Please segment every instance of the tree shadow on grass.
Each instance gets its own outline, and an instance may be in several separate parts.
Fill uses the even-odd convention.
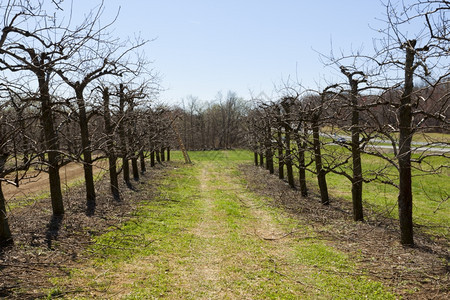
[[[96,201],[88,201],[86,209],[86,215],[89,216],[93,216],[95,213],[96,205]]]
[[[46,237],[45,241],[46,241],[48,249],[53,249],[52,244],[53,240],[56,240],[59,234],[59,231],[61,227],[64,217],[63,215],[61,216],[52,216],[50,221],[48,225],[47,226]]]
[[[132,181],[130,181],[126,182],[126,184],[127,188],[135,192],[138,192],[139,191],[137,187],[134,186],[131,182]]]

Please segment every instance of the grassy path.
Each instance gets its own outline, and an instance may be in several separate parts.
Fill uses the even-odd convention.
[[[302,225],[267,206],[265,200],[249,191],[237,168],[238,159],[225,152],[220,152],[214,159],[195,157],[195,164],[190,166],[179,165],[173,168],[159,185],[159,195],[148,200],[136,214],[135,218],[127,222],[123,226],[97,238],[95,244],[88,250],[92,253],[84,263],[70,270],[67,278],[54,278],[54,290],[49,291],[49,295],[64,295],[68,298],[135,299],[286,299],[359,299],[367,296],[371,299],[384,299],[395,298],[378,283],[363,277],[351,276],[353,263],[346,255],[338,252],[321,241],[307,225]]]

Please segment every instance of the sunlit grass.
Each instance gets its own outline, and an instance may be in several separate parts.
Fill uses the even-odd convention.
[[[420,132],[413,135],[413,142],[424,142],[422,143],[437,142],[450,143],[450,134],[440,133],[424,132]],[[351,136],[351,131],[340,128],[334,127],[325,126],[320,129],[322,133],[333,135],[335,134],[339,136]],[[391,135],[394,139],[398,139],[398,132],[392,132]]]
[[[449,239],[450,209],[450,202],[448,198],[450,187],[450,168],[440,168],[448,164],[448,158],[441,156],[433,156],[423,160],[420,164],[412,162],[413,217],[414,221],[423,231],[436,236],[445,236]],[[398,218],[398,210],[397,205],[398,189],[394,186],[398,184],[398,171],[395,166],[383,159],[363,153],[362,158],[363,173],[366,180],[374,179],[374,173],[382,173],[383,177],[379,178],[392,184],[383,183],[379,180],[372,181],[363,185],[363,202],[374,208],[376,212],[392,218]],[[326,177],[331,197],[342,198],[351,202],[351,182],[344,176],[329,172]],[[329,145],[323,149],[324,162],[332,165],[344,161],[352,154],[343,147],[335,145]],[[317,179],[313,173],[307,172],[308,186],[313,189],[317,189]],[[352,174],[351,163],[351,158],[348,163],[337,170],[344,171],[350,175]],[[311,161],[312,155],[308,152],[306,156],[307,161]],[[393,153],[384,154],[395,161]],[[420,153],[412,156],[413,160],[419,158]],[[314,164],[309,167],[314,171]]]
[[[396,298],[380,284],[363,277],[348,275],[336,275],[345,272],[349,275],[356,265],[351,258],[317,239],[313,238],[299,242],[293,239],[281,245],[265,241],[252,232],[265,226],[267,222],[273,222],[285,230],[294,225],[301,226],[296,222],[283,215],[281,210],[269,206],[266,199],[249,191],[237,167],[239,163],[248,161],[252,157],[250,151],[215,151],[210,153],[191,152],[192,165],[184,165],[180,153],[173,152],[172,159],[176,161],[175,167],[157,183],[158,195],[144,200],[132,219],[102,235],[95,238],[95,243],[87,251],[92,262],[82,268],[72,270],[67,282],[82,288],[75,294],[88,295],[90,291],[107,298],[134,299],[164,298],[177,299],[220,298],[283,299],[335,298],[340,299],[358,298],[364,295],[377,299],[391,299]],[[49,292],[50,297],[64,293],[65,280],[59,280]],[[303,230],[314,238],[313,228],[305,224]],[[203,268],[210,268],[205,275],[201,275]],[[212,279],[208,277],[209,272],[216,272]],[[261,214],[268,216],[260,221]]]

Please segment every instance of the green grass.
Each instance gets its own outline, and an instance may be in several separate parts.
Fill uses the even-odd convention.
[[[421,168],[427,170],[448,164],[448,159],[441,157],[430,157],[420,165],[414,164],[412,185],[413,193],[413,216],[414,222],[423,231],[434,236],[443,236],[450,239],[449,227],[450,221],[450,201],[445,201],[450,189],[450,169],[443,169],[437,173],[426,173],[417,169]],[[398,190],[394,186],[378,182],[364,183],[363,202],[370,205],[376,212],[392,218],[398,218],[397,198]],[[348,179],[340,175],[329,173],[327,177],[328,186],[332,197],[339,197],[351,202],[351,184]],[[385,167],[385,173],[393,182],[398,184],[398,172],[393,166],[388,164],[382,159],[367,155],[363,155],[363,172],[370,178],[370,170],[378,170]],[[194,151],[189,152],[194,162],[200,161],[224,159],[223,151]],[[253,159],[252,153],[237,151],[230,151],[225,155],[233,161],[252,163]],[[333,153],[341,156],[349,155],[348,151],[338,146],[329,146],[325,151],[325,155]],[[317,181],[314,174],[308,172],[308,186],[314,190],[317,186]],[[448,135],[438,134],[426,134],[436,138],[448,138]],[[350,164],[343,168],[351,175]],[[182,159],[181,152],[174,152],[178,157]],[[417,153],[412,158],[418,158]]]
[[[450,171],[448,167],[449,159],[441,156],[431,156],[419,163],[412,162],[413,217],[414,222],[419,229],[433,236],[450,238],[449,226],[450,222],[450,203],[448,199],[450,188]],[[366,206],[370,205],[376,212],[385,216],[398,219],[398,210],[397,205],[398,189],[394,186],[377,181],[373,181],[363,185],[363,201]],[[381,158],[362,154],[362,166],[365,179],[373,179],[373,172],[383,170],[385,178],[398,185],[398,172],[396,168]],[[351,202],[351,183],[346,177],[328,172],[327,181],[331,198],[342,198]],[[343,147],[335,145],[327,145],[322,151],[325,166],[328,160],[333,163],[343,161],[352,154]],[[416,135],[421,142],[431,138],[448,141],[449,135],[437,134]],[[317,190],[317,180],[314,174],[307,172],[308,187]],[[352,174],[350,158],[349,163],[340,168],[348,174]],[[386,156],[390,157],[395,161],[393,153],[386,153]],[[412,156],[413,160],[420,158],[420,153]],[[307,161],[311,161],[311,154],[307,153]],[[294,168],[297,180],[298,170]],[[314,170],[314,163],[309,167]],[[330,139],[322,138],[323,142]],[[434,169],[439,170],[435,172],[430,172]],[[438,169],[443,166],[448,166],[443,168]]]
[[[450,141],[450,136],[449,134],[441,133],[431,133],[421,132],[413,135],[413,142],[431,142],[429,141],[438,142],[442,142],[449,143]],[[321,132],[330,134],[331,135],[335,134],[340,135],[351,136],[351,131],[340,129],[342,128],[333,128],[325,126],[321,128]],[[391,133],[391,134],[394,138],[398,139],[398,133]]]
[[[423,172],[417,169],[413,169],[413,179],[412,183],[413,197],[413,213],[414,223],[420,226],[426,232],[432,235],[446,236],[449,239],[450,207],[450,201],[441,201],[447,196],[450,189],[450,169],[444,169],[439,173],[432,174]],[[384,215],[398,219],[397,199],[398,193],[398,189],[390,185],[377,182],[372,182],[363,185],[363,201],[368,204],[373,205],[378,212],[384,212]],[[351,201],[351,184],[349,180],[342,176],[332,173],[328,173],[327,178],[330,191],[332,195]],[[363,172],[368,174],[372,170],[380,169],[387,164],[380,159],[372,157],[368,155],[362,155]],[[432,157],[426,161],[432,166],[437,167],[448,163],[444,157]],[[393,182],[398,184],[398,171],[392,166],[387,166],[385,171]],[[309,174],[309,178],[310,186],[318,185],[313,174]],[[347,166],[347,172],[351,175],[351,169]],[[423,169],[429,168],[424,164]]]
[[[155,197],[143,193],[144,203],[135,213],[132,219],[102,235],[95,238],[95,243],[88,250],[90,262],[72,270],[68,278],[54,282],[54,286],[49,292],[49,297],[61,295],[69,285],[80,297],[91,298],[100,295],[105,298],[132,299],[166,298],[173,299],[223,298],[280,299],[362,299],[368,297],[372,299],[395,299],[394,295],[379,283],[366,278],[351,275],[357,265],[350,257],[315,238],[301,241],[287,239],[280,243],[269,242],[260,238],[255,232],[265,230],[262,234],[269,234],[274,230],[290,230],[295,225],[310,236],[314,237],[314,230],[306,224],[302,225],[284,215],[281,210],[268,206],[268,200],[249,191],[237,167],[239,163],[249,161],[253,155],[247,151],[190,152],[193,165],[181,164],[182,157],[179,152],[172,152],[172,159],[179,162],[157,185],[159,194]]]
[[[413,168],[413,214],[414,222],[425,232],[433,235],[449,237],[450,209],[450,202],[445,200],[450,188],[450,169],[444,169],[438,174],[427,174]],[[377,182],[372,182],[364,185],[364,202],[373,206],[376,212],[392,218],[398,218],[397,200],[398,190],[393,186]],[[227,151],[225,155],[223,151],[193,151],[188,153],[194,162],[227,159],[238,162],[253,162],[252,153],[237,151]],[[351,202],[351,183],[345,177],[331,173],[326,176],[332,197],[340,197]],[[363,155],[363,171],[367,174],[371,170],[376,170],[386,166],[386,162],[373,156]],[[427,164],[436,168],[442,165],[448,165],[448,159],[441,157],[432,157],[417,167],[428,169]],[[398,183],[398,172],[393,166],[387,166],[386,172],[393,182]],[[448,139],[448,135],[434,134],[418,135],[419,141],[424,141],[430,136],[434,139]],[[340,155],[350,155],[342,147],[330,146],[334,153]],[[309,187],[316,188],[317,182],[313,174],[308,173],[308,179]],[[182,160],[182,154],[178,151],[172,151],[173,159]],[[346,166],[346,171],[351,174],[350,166]]]

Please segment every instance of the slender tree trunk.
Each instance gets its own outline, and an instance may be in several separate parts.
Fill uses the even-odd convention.
[[[139,175],[138,162],[138,158],[134,153],[133,156],[131,159],[132,170],[133,174],[133,178],[135,181],[139,181],[140,177]]]
[[[270,174],[274,174],[274,167],[273,154],[272,147],[271,142],[272,144],[272,135],[270,122],[266,127],[267,132],[266,133],[267,137],[266,135],[266,162],[267,170],[268,168]]]
[[[164,147],[161,147],[160,154],[162,163],[163,162],[165,161],[165,152]]]
[[[282,133],[281,128],[280,126],[277,132],[278,144],[278,159],[279,175],[279,179],[284,179],[284,156],[282,138]]]
[[[7,213],[6,208],[6,202],[2,189],[2,183],[0,180],[0,246],[8,244],[11,244],[13,241],[8,221]],[[3,172],[4,166],[6,162],[8,156],[7,154],[4,154],[0,155],[0,173]]]
[[[127,127],[128,149],[128,153],[130,153],[131,169],[134,181],[139,181],[140,175],[139,177],[138,161],[138,157],[136,151],[136,140],[135,136],[136,130],[136,126],[135,121],[130,121],[132,122],[127,122]],[[129,102],[129,106],[127,110],[127,115],[129,116],[133,116],[133,104]],[[134,127],[134,131],[132,127],[132,125]]]
[[[130,179],[130,170],[129,159],[125,156],[123,157],[122,158],[122,165],[123,179],[125,183],[129,186],[131,184]]]
[[[412,188],[411,165],[411,144],[413,132],[411,126],[412,122],[411,97],[414,87],[413,83],[415,48],[416,40],[412,40],[407,42],[406,49],[405,74],[405,85],[401,100],[400,107],[398,112],[399,126],[399,151],[398,155],[399,173],[399,194],[398,199],[399,215],[401,235],[401,243],[404,245],[414,245],[413,232],[413,220],[412,215],[413,203]]]
[[[262,150],[261,151],[259,154],[260,160],[260,167],[263,167],[264,165],[264,156]]]
[[[50,193],[53,215],[56,216],[64,215],[63,195],[62,197],[61,183],[59,171],[59,147],[57,134],[54,128],[55,123],[52,109],[52,105],[50,96],[48,83],[45,72],[41,72],[38,76],[38,80],[40,92],[41,112],[41,122],[43,126],[45,142],[48,153],[48,169],[50,189]]]
[[[146,171],[145,157],[144,152],[145,151],[141,150],[139,151],[139,155],[140,163],[141,173],[145,173]]]
[[[266,148],[265,154],[266,160],[266,170],[269,170],[270,174],[273,174],[274,170],[273,162],[273,158],[271,153],[271,149],[270,148]]]
[[[95,207],[95,203],[96,197],[93,172],[92,159],[91,143],[89,135],[88,121],[83,93],[83,89],[76,89],[76,95],[77,99],[79,123],[81,136],[81,141],[83,157],[82,159],[83,163],[84,175],[85,180],[86,194],[87,206],[91,208]]]
[[[110,184],[110,188],[113,198],[118,201],[120,200],[120,193],[118,180],[117,167],[117,158],[114,153],[113,155],[109,154],[109,158],[108,160],[109,166]]]
[[[2,183],[0,180],[0,246],[8,244],[11,244],[13,241],[11,233],[9,226],[6,209],[6,203],[2,189]]]
[[[121,144],[122,167],[123,178],[128,187],[131,185],[130,178],[130,171],[128,157],[128,148],[126,136],[125,131],[125,124],[126,120],[125,111],[125,101],[124,88],[123,84],[120,84],[119,101],[119,113],[122,118],[119,124],[118,129],[119,136]]]
[[[159,149],[158,149],[156,150],[155,151],[156,159],[159,164],[161,164],[161,158]]]
[[[254,151],[254,160],[255,166],[258,166],[258,155],[257,151]]]
[[[115,152],[113,137],[113,128],[111,120],[111,115],[109,105],[110,102],[109,97],[109,93],[108,88],[105,88],[103,92],[104,118],[106,135],[107,135],[108,162],[109,166],[110,184],[110,188],[112,195],[115,200],[120,200],[120,194],[118,182],[117,166],[117,158]]]
[[[306,183],[306,172],[305,155],[306,141],[302,141],[300,137],[300,134],[298,134],[297,139],[298,154],[299,170],[299,181],[301,194],[304,198],[308,196],[308,191]]]
[[[167,161],[170,161],[171,157],[170,158],[171,151],[170,146],[166,148],[167,150]]]
[[[150,165],[151,167],[155,167],[155,152],[153,149],[150,154]]]
[[[285,162],[287,174],[288,183],[291,188],[295,188],[295,183],[293,171],[292,155],[291,150],[291,141],[290,132],[286,129],[285,136],[286,143],[285,154]]]
[[[352,183],[352,192],[353,214],[354,221],[364,221],[362,198],[363,186],[362,163],[361,164],[360,138],[359,113],[358,107],[357,93],[357,81],[350,78],[351,91],[352,117],[352,125],[351,130],[352,136],[351,140],[352,160],[352,168],[353,172]]]
[[[25,135],[26,128],[25,121],[23,114],[24,108],[22,107],[15,107],[16,112],[18,117],[19,126],[21,135]],[[21,142],[21,147],[23,151],[23,161],[25,165],[28,161],[29,157],[30,146],[29,148],[30,141],[26,138],[23,138]]]
[[[291,136],[292,132],[291,121],[291,109],[292,103],[290,98],[286,98],[282,100],[281,105],[284,110],[283,116],[280,115],[279,119],[282,123],[285,130],[284,135],[285,140],[284,159],[284,163],[286,167],[288,183],[290,187],[295,189],[295,183],[293,171],[293,163],[291,145]]]
[[[315,161],[317,177],[321,196],[321,203],[324,205],[329,205],[329,199],[326,178],[326,173],[322,165],[322,158],[321,153],[320,140],[319,127],[316,120],[314,120],[312,125],[313,133],[313,142]]]

